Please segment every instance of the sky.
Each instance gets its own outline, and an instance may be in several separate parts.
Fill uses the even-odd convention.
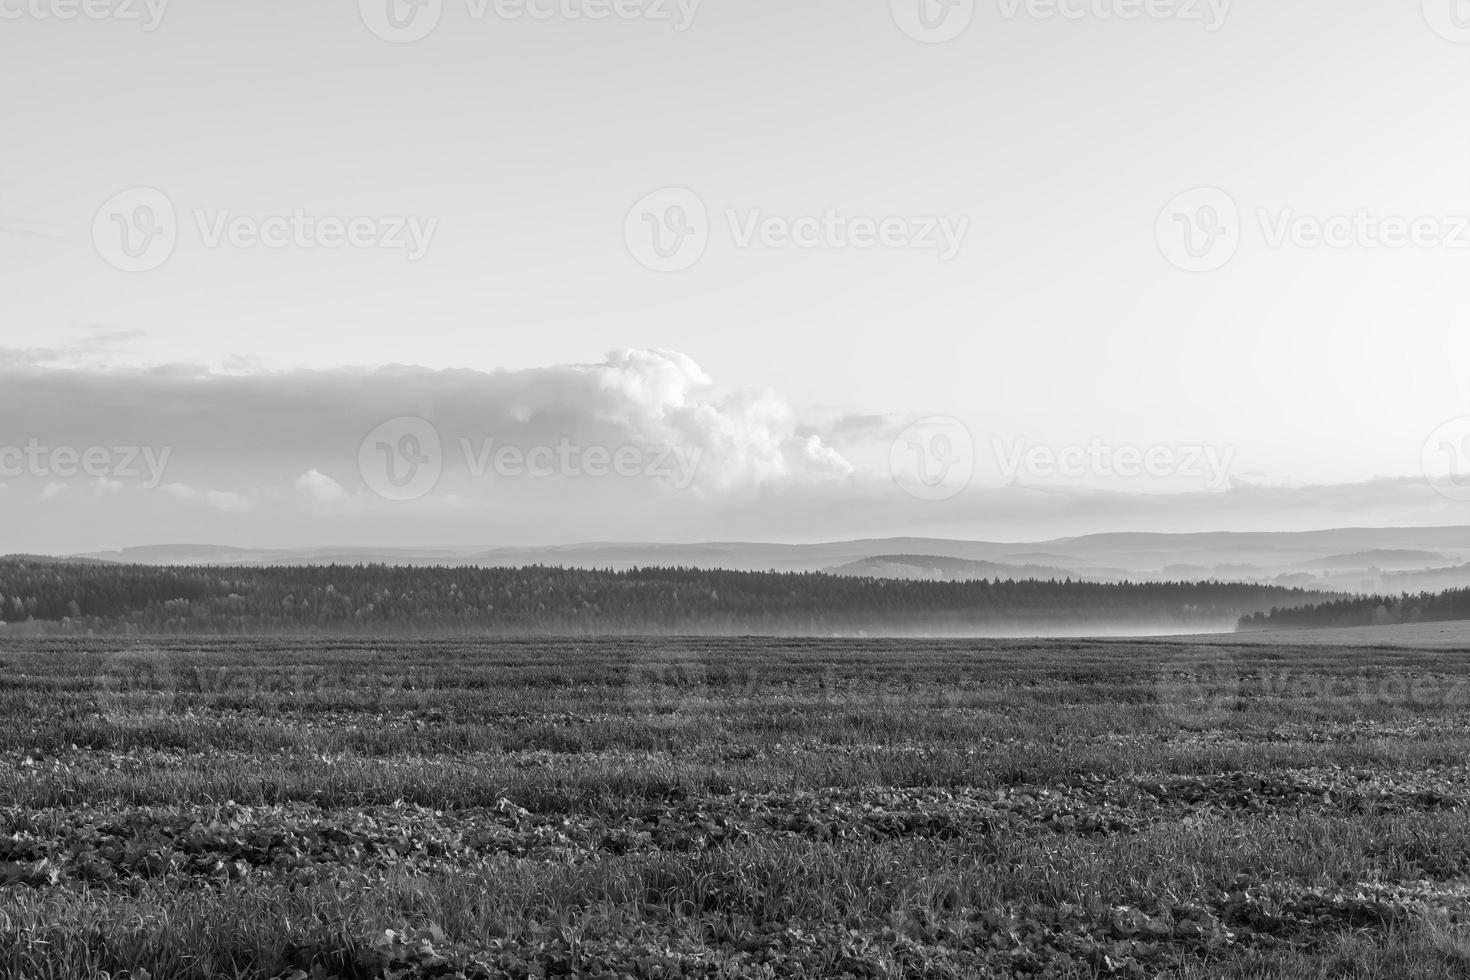
[[[0,322],[0,551],[70,551],[187,540],[258,546],[740,539],[805,540],[917,533],[1016,540],[1107,530],[1293,529],[1360,524],[1466,523],[1470,507],[1470,339],[1462,296],[1470,267],[1470,130],[1461,123],[1470,67],[1470,6],[1461,1],[1247,3],[1212,0],[350,0],[308,5],[275,0],[0,0]]]

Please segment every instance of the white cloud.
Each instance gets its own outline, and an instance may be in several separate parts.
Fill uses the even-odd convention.
[[[242,495],[234,492],[208,491],[203,494],[203,500],[207,505],[224,514],[238,514],[250,512],[251,508],[249,500]]]
[[[330,505],[345,503],[350,498],[347,492],[337,481],[314,469],[300,476],[294,484],[295,488],[316,503]]]
[[[159,487],[163,492],[180,501],[191,501],[199,497],[199,491],[187,484],[175,483],[169,483]]]
[[[185,502],[199,502],[223,514],[236,514],[249,512],[252,508],[249,499],[240,493],[219,491],[201,491],[187,484],[177,483],[162,485],[161,490],[178,501]]]
[[[713,494],[846,478],[854,468],[823,436],[827,422],[812,424],[784,398],[769,389],[720,387],[687,355],[658,349],[611,352],[602,362],[489,372],[399,367],[225,374],[188,365],[106,370],[39,364],[24,359],[0,369],[0,417],[19,412],[43,422],[47,440],[80,444],[171,447],[170,465],[196,486],[226,484],[251,494],[296,479],[302,472],[354,472],[360,439],[385,421],[406,415],[431,419],[456,462],[461,439],[527,448],[568,440],[576,445],[700,451],[699,488]]]
[[[142,484],[123,477],[124,493],[68,493],[66,483],[46,484],[39,499],[5,505],[32,550],[77,550],[160,541],[269,542],[283,547],[329,543],[464,544],[537,544],[595,540],[801,540],[917,535],[1015,540],[1112,530],[1296,529],[1321,525],[1461,523],[1464,511],[1420,480],[1327,487],[1272,487],[1249,472],[1224,492],[1142,494],[1122,486],[1103,492],[1058,484],[1007,488],[979,479],[952,500],[928,501],[908,495],[887,472],[892,441],[912,421],[902,415],[806,409],[765,388],[721,386],[683,353],[643,350],[615,352],[596,363],[489,372],[397,366],[371,369],[220,373],[191,365],[103,370],[24,363],[0,370],[0,417],[24,417],[40,441],[54,445],[169,447],[169,482],[156,494],[132,492]],[[563,439],[581,447],[671,449],[698,459],[692,489],[682,492],[667,479],[626,476],[510,476],[469,466],[461,440],[473,448],[557,446]],[[384,423],[405,415],[428,420],[442,442],[442,476],[432,490],[412,501],[384,501],[359,467],[363,439]]]

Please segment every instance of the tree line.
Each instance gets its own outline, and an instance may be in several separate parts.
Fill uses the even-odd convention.
[[[621,571],[556,568],[412,567],[382,565],[261,567],[150,566],[0,558],[0,621],[47,632],[226,634],[329,632],[487,633],[500,635],[713,634],[769,633],[807,635],[862,632],[927,633],[1129,626],[1215,628],[1269,609],[1321,601],[1327,594],[1256,584],[978,580],[965,582],[864,579],[813,573],[750,572],[687,568],[641,568]]]
[[[1242,617],[1238,625],[1239,630],[1303,629],[1400,624],[1419,622],[1440,622],[1470,619],[1470,589],[1456,589],[1437,593],[1425,592],[1395,596],[1363,596],[1277,608]]]

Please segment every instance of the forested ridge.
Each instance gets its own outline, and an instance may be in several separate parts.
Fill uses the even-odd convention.
[[[686,568],[651,568],[611,571],[552,568],[409,567],[378,565],[275,567],[182,567],[70,563],[29,559],[0,559],[0,621],[48,631],[145,633],[476,632],[511,635],[564,634],[767,633],[816,634],[867,631],[921,632],[1138,625],[1217,626],[1275,607],[1321,601],[1325,594],[1260,585],[1221,583],[1091,583],[1075,581],[908,581],[853,578],[814,573],[743,572]]]
[[[1470,589],[1458,589],[1437,593],[1425,592],[1395,596],[1362,596],[1277,608],[1243,617],[1238,625],[1240,630],[1304,629],[1453,621],[1470,619]]]

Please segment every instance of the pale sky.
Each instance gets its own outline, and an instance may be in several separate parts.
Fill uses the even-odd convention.
[[[1469,412],[1470,128],[1462,123],[1470,52],[1470,13],[1460,3],[1150,1],[1155,16],[1119,19],[1130,0],[990,0],[953,40],[925,44],[911,0],[600,0],[589,0],[500,0],[546,16],[510,19],[476,0],[427,0],[433,31],[413,44],[384,41],[387,2],[415,28],[402,1],[0,0],[0,350],[0,450],[34,439],[174,446],[168,505],[33,472],[0,477],[0,508],[27,516],[14,547],[54,550],[182,540],[283,544],[383,541],[855,537],[882,532],[1029,537],[1178,523],[1188,529],[1465,521],[1470,503],[1422,489],[1426,445],[1456,445]],[[605,482],[576,484],[578,520],[543,514],[532,528],[496,524],[463,487],[440,486],[383,520],[342,516],[361,487],[356,438],[279,453],[238,435],[285,390],[310,431],[349,433],[458,404],[460,384],[487,387],[484,404],[512,415],[453,425],[446,441],[504,432],[533,389],[539,439],[634,439],[665,439],[704,451],[700,487],[681,508],[629,503]],[[1230,478],[1120,479],[1094,462],[1075,477],[995,471],[996,446],[1068,450],[1094,445],[1228,453]],[[974,485],[939,503],[893,488],[884,459],[906,424],[931,415],[957,419],[979,446]],[[637,237],[644,202],[698,202],[705,249],[677,271],[652,271]],[[961,501],[1008,483],[1113,494],[1190,492],[1192,503],[999,507]],[[176,218],[176,242],[158,267],[129,272],[115,236],[142,215],[138,187],[158,191]],[[382,411],[310,372],[416,365],[413,404]],[[1192,260],[1169,235],[1178,198],[1201,236],[1220,201],[1239,248]],[[1283,490],[1331,484],[1375,487],[1291,505],[1241,503],[1243,486]],[[263,248],[248,237],[297,214],[325,230]],[[826,223],[810,247],[774,247],[782,233]],[[235,422],[177,430],[168,413],[223,419],[227,406]],[[359,244],[322,244],[357,219],[366,219]],[[286,513],[292,492],[339,511]],[[216,505],[194,521],[180,509],[210,495]],[[857,247],[891,221],[893,243]],[[188,391],[157,389],[159,364]],[[619,402],[562,390],[585,382]],[[1396,221],[1419,241],[1391,248]]]

